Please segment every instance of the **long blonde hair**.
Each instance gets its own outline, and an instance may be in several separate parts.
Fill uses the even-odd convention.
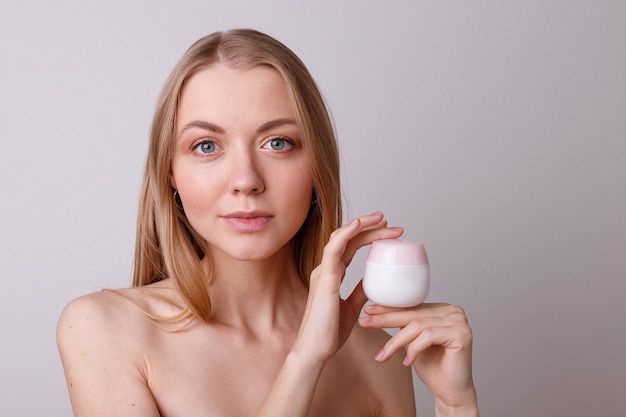
[[[170,183],[172,151],[174,141],[177,110],[182,90],[191,76],[217,62],[223,62],[235,68],[246,69],[258,66],[268,66],[278,71],[284,80],[296,110],[296,119],[311,168],[314,186],[314,202],[304,223],[294,238],[294,254],[301,279],[307,284],[311,272],[321,260],[323,249],[331,234],[341,223],[342,212],[340,182],[339,155],[333,127],[323,98],[314,80],[301,60],[286,46],[268,35],[249,29],[239,29],[226,32],[218,32],[200,39],[189,48],[175,67],[163,87],[154,116],[139,206],[134,269],[133,286],[143,286],[169,277],[185,305],[179,319],[198,317],[205,321],[209,320],[212,307],[210,293],[211,271],[207,274],[200,261],[207,256],[211,266],[210,254],[205,249],[206,242],[191,226],[177,201]]]

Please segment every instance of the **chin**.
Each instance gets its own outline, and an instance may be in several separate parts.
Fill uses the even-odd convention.
[[[268,260],[272,258],[276,258],[285,259],[285,257],[293,257],[292,240],[281,246],[267,244],[273,240],[267,237],[260,239],[247,239],[239,237],[234,245],[218,245],[210,244],[214,254],[219,253],[238,261],[247,261],[251,262]]]

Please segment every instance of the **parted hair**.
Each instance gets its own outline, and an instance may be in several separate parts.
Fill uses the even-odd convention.
[[[224,32],[217,32],[200,39],[186,51],[167,79],[158,100],[152,124],[149,146],[139,204],[134,267],[133,286],[143,286],[169,277],[184,304],[178,320],[198,318],[208,322],[212,307],[210,286],[212,279],[212,258],[205,241],[190,225],[171,185],[171,165],[173,148],[176,137],[175,127],[181,94],[191,76],[219,62],[236,69],[244,70],[259,66],[267,66],[276,70],[283,78],[295,109],[296,120],[312,172],[314,189],[314,201],[304,223],[294,237],[293,248],[300,278],[306,285],[312,271],[321,260],[323,249],[331,234],[341,223],[342,212],[340,182],[339,154],[332,122],[320,91],[305,65],[289,48],[269,35],[250,29],[238,29]],[[201,263],[204,258],[209,266],[208,270]]]

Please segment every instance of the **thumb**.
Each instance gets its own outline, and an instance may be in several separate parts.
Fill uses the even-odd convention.
[[[359,282],[352,292],[347,298],[346,301],[354,313],[356,318],[358,318],[363,307],[368,300],[367,296],[366,296],[362,285],[362,281]]]

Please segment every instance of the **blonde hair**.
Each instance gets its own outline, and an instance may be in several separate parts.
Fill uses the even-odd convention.
[[[211,254],[206,249],[206,242],[190,225],[176,200],[170,183],[172,151],[179,99],[188,79],[197,72],[221,61],[234,68],[247,69],[258,66],[269,66],[279,72],[284,80],[296,110],[296,118],[305,150],[309,158],[314,187],[314,202],[304,223],[294,237],[294,254],[301,280],[307,284],[311,272],[321,260],[323,249],[331,234],[341,223],[342,215],[338,150],[333,127],[321,93],[305,65],[288,47],[268,35],[249,29],[239,29],[226,32],[217,32],[195,42],[182,57],[166,81],[158,101],[153,121],[139,207],[135,256],[133,286],[143,286],[169,277],[185,305],[179,316],[180,320],[198,317],[205,321],[209,320],[212,305],[210,294],[211,272],[202,267],[201,260],[206,257],[211,266]]]

